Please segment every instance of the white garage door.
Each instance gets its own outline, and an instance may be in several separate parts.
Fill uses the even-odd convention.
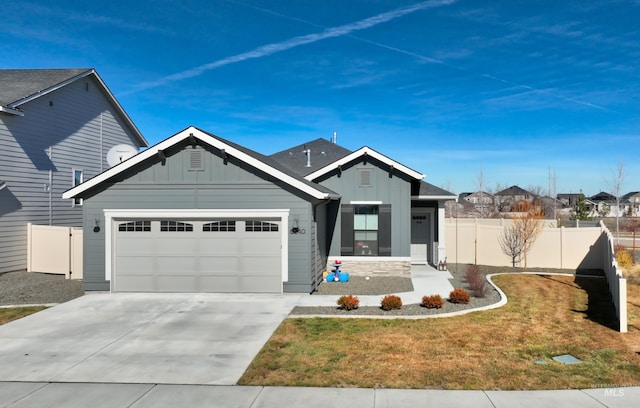
[[[131,291],[136,292],[261,292],[282,293],[282,272],[281,223],[279,219],[142,220],[115,220],[114,231],[114,273],[112,287],[115,292]]]

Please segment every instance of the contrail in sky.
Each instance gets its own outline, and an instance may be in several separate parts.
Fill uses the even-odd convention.
[[[611,111],[604,107],[585,101],[563,96],[555,92],[512,81],[497,77],[493,75],[472,70],[437,59],[403,49],[353,35],[349,32],[344,34],[356,40],[363,42],[382,48],[410,56],[430,63],[442,65],[452,69],[465,72],[468,74],[481,77],[491,81],[498,82],[524,90],[546,95],[550,97],[568,102],[577,104],[604,111]],[[264,8],[252,5],[250,6],[245,4],[245,6],[260,10],[284,18],[317,27],[322,27],[312,22],[272,11]],[[438,3],[437,5],[446,5],[456,2],[454,1]],[[235,2],[233,0],[228,1]]]
[[[363,30],[413,13],[422,10],[452,4],[458,0],[430,0],[386,12],[355,22],[335,27],[328,28],[321,32],[296,37],[280,42],[263,45],[252,50],[205,64],[161,78],[157,80],[143,83],[133,89],[129,93],[157,87],[169,83],[198,76],[207,71],[246,60],[260,58],[303,45],[317,42],[325,39],[339,37],[351,34],[353,32]]]

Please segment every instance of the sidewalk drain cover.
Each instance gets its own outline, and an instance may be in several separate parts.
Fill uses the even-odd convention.
[[[573,356],[569,354],[564,354],[566,355],[562,355],[553,357],[553,360],[557,361],[564,364],[578,364],[582,362],[582,361]]]

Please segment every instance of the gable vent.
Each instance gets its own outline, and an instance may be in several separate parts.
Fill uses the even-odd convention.
[[[360,187],[370,187],[371,185],[371,170],[369,169],[360,169],[359,173],[360,179]]]
[[[203,151],[201,150],[189,150],[189,170],[194,171],[200,171],[204,170],[203,159]]]

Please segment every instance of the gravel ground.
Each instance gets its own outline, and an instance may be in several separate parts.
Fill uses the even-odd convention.
[[[8,272],[10,273],[0,274],[0,305],[40,304],[61,303],[65,302],[83,295],[82,282],[77,280],[66,280],[64,275],[22,272]]]
[[[353,315],[416,316],[433,315],[447,313],[481,307],[497,303],[500,299],[500,295],[489,283],[486,297],[474,297],[472,294],[470,304],[452,304],[445,299],[442,309],[428,309],[416,304],[403,305],[400,310],[385,311],[378,307],[366,306],[350,311],[341,310],[337,307],[304,307],[298,306],[293,309],[291,315],[341,315],[346,316]],[[410,278],[396,277],[377,277],[367,280],[363,277],[351,277],[348,283],[322,283],[315,294],[326,295],[336,295],[336,302],[340,295],[369,295],[397,293],[408,291],[406,287],[412,287]],[[467,265],[449,264],[449,271],[453,277],[450,281],[454,288],[463,288],[471,293],[464,277]],[[478,266],[483,274],[523,272],[521,268]],[[544,269],[545,272],[568,273],[575,273],[575,270]],[[540,271],[531,268],[528,271]],[[590,273],[597,273],[594,271],[586,271]]]
[[[80,296],[84,294],[81,281],[73,280],[66,280],[63,275],[21,272],[0,273],[0,305],[41,304],[62,303]],[[363,307],[356,310],[347,312],[333,307],[296,307],[292,314],[302,314],[389,315],[426,315],[444,313],[478,307],[495,303],[500,299],[497,291],[491,289],[485,298],[478,298],[472,297],[470,305],[460,305],[452,304],[446,301],[441,309],[427,309],[417,305],[404,305],[401,310],[391,311],[384,311],[377,307]],[[362,277],[351,277],[348,283],[329,283],[321,284],[316,294],[329,295],[336,295],[336,300],[342,294],[365,295],[381,295],[411,291],[413,287],[409,278],[395,277],[377,277],[367,280]],[[450,264],[449,269],[454,278],[451,282],[453,286],[468,289],[464,279],[465,265]],[[512,268],[479,266],[482,273],[510,272],[522,272],[521,268]],[[575,273],[574,270],[557,270],[544,269],[549,272]],[[598,271],[580,271],[591,273],[598,273]]]

